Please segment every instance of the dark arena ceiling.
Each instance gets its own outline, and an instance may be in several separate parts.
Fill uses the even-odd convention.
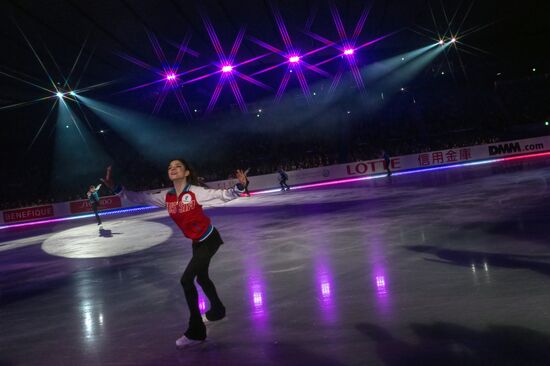
[[[427,69],[447,72],[458,83],[494,82],[496,77],[514,78],[548,70],[548,46],[547,5],[545,1],[508,2],[496,1],[433,1],[428,0],[386,1],[278,1],[256,0],[230,1],[212,0],[190,1],[168,0],[146,1],[114,0],[85,1],[71,0],[61,1],[7,0],[0,3],[2,50],[0,58],[0,117],[6,129],[18,129],[18,141],[3,133],[3,144],[27,145],[51,108],[56,90],[65,93],[75,89],[90,98],[104,101],[129,109],[177,120],[202,120],[210,112],[222,113],[232,108],[248,110],[247,106],[262,101],[273,101],[279,94],[302,93],[304,81],[312,93],[315,83],[333,80],[338,72],[343,49],[342,40],[353,39],[358,48],[354,55],[357,68],[432,44],[442,37],[448,41],[454,36],[459,41]],[[302,79],[292,78],[282,87],[285,71],[292,52],[299,54],[305,66]],[[230,61],[235,65],[234,84],[228,82],[220,86],[220,68]],[[164,78],[173,72],[175,81],[169,83]],[[429,80],[429,72],[419,77]]]

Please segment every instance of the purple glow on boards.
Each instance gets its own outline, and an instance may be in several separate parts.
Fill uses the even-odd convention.
[[[550,152],[543,153],[539,153],[510,157],[476,161],[456,164],[426,168],[421,168],[410,170],[394,172],[392,176],[396,176],[421,173],[465,167],[470,166],[489,164],[501,162],[526,159],[546,156],[550,156]],[[354,178],[350,178],[309,184],[297,185],[292,187],[293,190],[298,190],[302,189],[319,187],[335,185],[348,183],[366,180],[387,178],[387,174],[379,174],[375,175],[371,175]],[[281,188],[277,188],[273,189],[265,190],[251,192],[251,195],[265,194],[279,192]]]
[[[53,219],[43,220],[24,223],[0,226],[0,230],[3,229],[16,228],[32,226],[44,224],[69,221],[94,217],[96,216],[92,213],[91,214],[87,214],[75,216]],[[155,206],[143,206],[141,207],[137,207],[117,210],[104,212],[100,212],[100,216],[110,215],[114,214],[134,212],[145,211],[143,210],[159,209]]]
[[[477,161],[444,166],[440,167],[422,168],[406,171],[398,171],[393,173],[393,176],[421,173],[440,170],[451,169],[469,166],[481,165],[509,161],[520,160],[546,156],[550,156],[550,152],[539,153],[524,155],[520,155],[511,157]],[[293,190],[349,183],[365,180],[386,178],[386,174],[380,174],[378,175],[367,176],[361,177],[337,180],[303,185],[293,186]],[[82,215],[24,223],[0,226],[0,230],[5,229],[23,227],[49,223],[60,222],[93,217],[94,213]],[[159,208],[155,206],[145,206],[105,212],[101,212],[99,216],[123,213],[134,212]],[[255,195],[262,194],[279,192],[281,188],[251,192],[251,195]]]

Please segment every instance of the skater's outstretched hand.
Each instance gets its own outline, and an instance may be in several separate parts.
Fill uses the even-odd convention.
[[[108,166],[106,170],[106,174],[104,178],[100,178],[100,179],[108,188],[112,190],[115,188],[115,184],[113,180],[112,179],[112,174],[111,176],[112,170],[112,166]]]
[[[237,170],[236,173],[236,177],[243,186],[246,186],[248,180],[245,172],[241,170]]]

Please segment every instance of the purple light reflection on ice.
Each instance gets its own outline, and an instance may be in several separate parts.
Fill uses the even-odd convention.
[[[327,299],[330,298],[331,295],[330,284],[329,282],[322,282],[321,285],[321,291],[323,299]]]
[[[251,284],[250,288],[252,296],[252,302],[254,310],[254,314],[263,314],[264,312],[264,297],[261,284],[260,285],[259,281],[255,281]]]
[[[334,292],[333,283],[330,276],[328,272],[328,267],[321,264],[319,264],[316,270],[317,270],[316,278],[320,294],[320,302],[319,300],[321,315],[323,320],[327,323],[334,323],[337,319],[335,309],[335,305],[333,300],[333,296]]]
[[[199,309],[202,315],[203,314],[206,312],[206,301],[204,295],[200,294],[199,297]]]
[[[376,281],[377,293],[379,297],[387,295],[386,282],[385,278],[383,275],[379,275],[377,276],[376,277]]]
[[[337,320],[336,305],[334,299],[334,284],[330,262],[330,258],[327,252],[329,247],[331,247],[331,243],[324,237],[320,231],[311,232],[311,239],[317,249],[313,257],[315,282],[317,288],[318,294],[317,296],[321,318],[324,322],[329,324],[333,323]],[[314,224],[317,227],[324,227],[325,223],[320,220]]]

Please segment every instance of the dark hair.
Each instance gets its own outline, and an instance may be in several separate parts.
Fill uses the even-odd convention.
[[[94,185],[90,185],[89,187],[89,191],[91,188],[95,188],[95,186]]]
[[[188,177],[187,178],[187,182],[193,185],[199,185],[198,178],[197,180],[197,175],[194,169],[185,159],[181,158],[176,158],[169,161],[180,161],[190,173]]]

